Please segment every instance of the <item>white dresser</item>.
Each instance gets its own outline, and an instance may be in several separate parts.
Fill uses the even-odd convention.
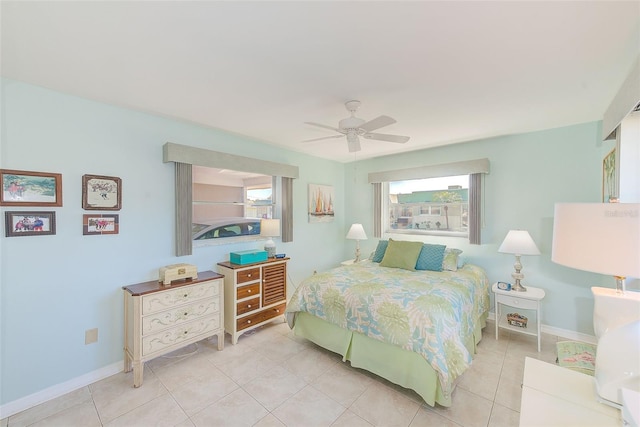
[[[520,427],[549,427],[553,426],[564,427],[570,426],[583,427],[589,426],[598,427],[612,426],[617,427],[623,425],[620,410],[599,402],[596,395],[594,377],[589,375],[535,359],[527,357],[525,361],[525,367],[522,390],[520,417]]]
[[[125,336],[124,345],[124,369],[126,373],[133,369],[134,379],[134,387],[142,386],[144,362],[217,334],[218,350],[222,350],[224,345],[224,297],[223,276],[212,271],[198,272],[198,279],[173,281],[169,286],[157,281],[151,281],[123,287],[124,293]]]

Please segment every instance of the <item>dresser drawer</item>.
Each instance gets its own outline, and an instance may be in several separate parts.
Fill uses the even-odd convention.
[[[160,331],[201,317],[219,313],[220,309],[220,299],[206,299],[196,303],[161,312],[153,313],[142,318],[142,331],[143,335]]]
[[[187,286],[165,291],[153,293],[142,297],[142,314],[144,315],[172,308],[177,305],[194,301],[204,298],[210,298],[219,295],[219,283],[217,282],[209,282],[194,286]]]
[[[260,308],[260,298],[253,298],[253,299],[242,301],[237,303],[237,315],[241,315],[249,312],[254,311]]]
[[[496,294],[496,298],[498,303],[507,305],[513,307],[518,307],[524,309],[536,309],[538,306],[538,301],[530,300],[519,297],[514,297],[506,295]]]
[[[257,313],[248,315],[241,318],[237,320],[237,330],[242,330],[244,329],[284,314],[286,307],[286,302],[277,306],[270,308],[264,310]]]
[[[200,335],[204,336],[208,333],[217,330],[220,325],[220,315],[214,315],[197,320],[185,323],[170,329],[143,337],[142,342],[142,355],[145,356],[161,351],[169,347],[187,342]]]
[[[253,268],[239,271],[236,274],[237,278],[236,280],[238,284],[252,281],[260,279],[260,267]]]
[[[239,300],[257,295],[259,295],[260,291],[260,286],[259,282],[254,284],[242,286],[237,288],[236,295],[237,293],[237,299]]]

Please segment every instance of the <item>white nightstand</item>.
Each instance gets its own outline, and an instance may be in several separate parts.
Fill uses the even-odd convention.
[[[542,289],[529,286],[526,287],[527,291],[525,292],[509,291],[498,289],[496,282],[492,286],[492,292],[494,293],[495,305],[495,329],[496,339],[498,339],[499,328],[502,328],[519,333],[536,336],[537,338],[538,352],[541,352],[541,330],[540,307],[541,301],[544,297],[546,293]],[[526,310],[530,312],[535,312],[535,317],[536,325],[535,332],[531,328],[532,324],[528,322],[527,327],[511,326],[507,321],[507,313],[502,313],[500,309],[500,305],[504,305],[521,310]],[[525,314],[520,312],[517,314]]]

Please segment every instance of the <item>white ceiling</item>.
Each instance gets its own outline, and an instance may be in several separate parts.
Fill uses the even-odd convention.
[[[396,118],[397,123],[376,131],[411,136],[405,145],[363,139],[359,159],[484,138],[600,120],[640,52],[640,2],[584,1],[554,2],[482,1],[415,2],[323,1],[193,2],[1,1],[1,75],[67,93],[245,135],[275,145],[342,162],[354,161],[344,138],[303,144],[302,140],[332,135],[332,131],[303,124],[309,121],[335,126],[348,115],[343,103],[354,98],[363,102],[357,116],[369,120],[383,114]]]

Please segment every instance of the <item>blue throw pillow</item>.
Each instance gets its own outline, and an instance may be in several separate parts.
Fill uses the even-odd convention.
[[[388,240],[380,240],[373,255],[372,261],[375,262],[380,263],[382,260],[386,251],[388,244]]]
[[[444,245],[424,244],[421,250],[420,254],[416,263],[416,270],[442,271],[442,267],[446,246]]]

